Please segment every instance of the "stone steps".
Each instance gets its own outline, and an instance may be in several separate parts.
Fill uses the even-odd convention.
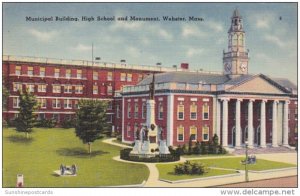
[[[248,154],[260,154],[283,153],[287,153],[296,152],[295,150],[290,148],[281,146],[282,147],[270,147],[262,148],[258,147],[252,148],[248,148]],[[235,149],[232,153],[236,155],[241,155],[245,154],[245,150],[244,148],[242,149]]]

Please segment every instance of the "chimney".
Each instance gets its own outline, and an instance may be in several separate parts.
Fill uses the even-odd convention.
[[[187,63],[181,63],[181,69],[189,69],[189,64]]]

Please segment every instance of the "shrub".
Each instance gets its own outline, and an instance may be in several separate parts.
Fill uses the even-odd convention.
[[[176,150],[176,154],[181,155],[185,154],[184,153],[183,147],[182,147],[179,145]]]
[[[57,123],[56,120],[52,119],[40,119],[42,120],[38,120],[36,123],[36,127],[40,127],[51,128],[55,127]]]
[[[122,135],[120,134],[116,136],[116,139],[121,142],[122,140]]]
[[[181,164],[175,165],[174,172],[176,175],[180,175],[184,174],[189,175],[203,175],[203,174],[208,172],[208,170],[205,166],[204,164],[200,163],[192,163],[189,161],[187,161],[183,163],[185,164]]]
[[[62,128],[67,128],[65,129],[70,128],[74,128],[75,126],[76,120],[74,119],[65,119],[61,124]]]
[[[5,128],[9,127],[8,126],[8,122],[7,121],[3,119],[2,122],[2,126]]]
[[[193,153],[196,154],[201,154],[201,146],[200,142],[197,141],[194,148],[193,149]]]

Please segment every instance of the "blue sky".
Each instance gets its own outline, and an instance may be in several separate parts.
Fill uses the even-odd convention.
[[[3,54],[54,58],[91,60],[91,45],[94,44],[94,56],[99,56],[104,62],[118,62],[122,59],[126,59],[129,64],[154,65],[159,61],[164,66],[178,65],[183,62],[189,63],[192,70],[201,69],[211,71],[222,71],[222,59],[223,49],[227,49],[227,34],[230,24],[230,18],[234,9],[238,8],[242,16],[246,33],[246,46],[250,51],[249,73],[263,73],[270,76],[289,78],[292,82],[297,83],[297,3],[130,3],[15,3],[3,3]],[[82,22],[29,22],[25,20],[26,16],[36,17],[65,16],[77,17],[86,16],[117,16],[159,17],[162,21],[156,22],[116,22]],[[166,22],[162,20],[162,16],[186,17],[190,16],[201,17],[205,21],[191,22]]]

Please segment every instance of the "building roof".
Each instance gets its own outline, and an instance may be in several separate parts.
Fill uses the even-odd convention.
[[[231,79],[227,76],[222,74],[195,72],[169,72],[167,73],[163,73],[155,74],[155,83],[167,83],[171,82],[182,83],[193,83],[212,84],[222,84],[226,82]],[[146,78],[139,83],[138,85],[147,85],[151,83],[152,79],[152,75]]]

